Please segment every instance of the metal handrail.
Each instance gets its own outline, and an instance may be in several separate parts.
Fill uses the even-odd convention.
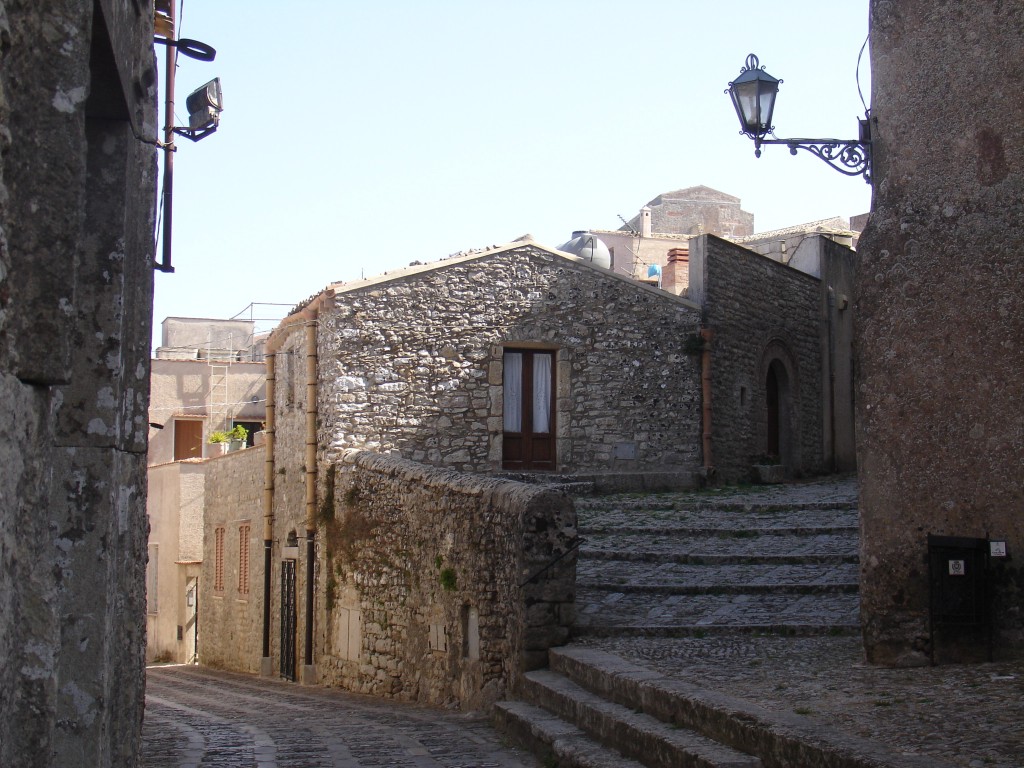
[[[521,588],[536,581],[538,577],[546,572],[562,559],[575,550],[579,548],[580,545],[586,541],[584,537],[576,536],[570,541],[567,549],[561,553],[526,580],[518,585]]]

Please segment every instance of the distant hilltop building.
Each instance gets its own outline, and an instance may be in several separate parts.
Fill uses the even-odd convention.
[[[754,215],[741,209],[741,199],[703,185],[699,185],[661,194],[649,202],[640,213],[619,230],[638,232],[647,237],[653,233],[694,236],[702,234],[712,234],[728,239],[754,234]]]
[[[612,270],[618,274],[657,286],[674,294],[687,296],[689,288],[689,247],[691,238],[707,234],[735,242],[762,255],[817,276],[818,260],[817,245],[807,239],[809,235],[822,235],[846,247],[854,247],[865,216],[857,217],[856,226],[839,217],[797,225],[769,232],[754,233],[754,215],[743,210],[739,198],[702,185],[660,194],[641,209],[637,215],[618,230],[594,229],[574,232],[572,243],[582,243],[595,238],[606,246]],[[580,255],[570,247],[569,252]]]

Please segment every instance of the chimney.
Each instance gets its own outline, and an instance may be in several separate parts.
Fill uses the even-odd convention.
[[[647,238],[651,237],[652,232],[651,225],[651,208],[645,205],[640,212],[640,237]]]
[[[668,250],[667,263],[662,272],[662,289],[677,295],[686,295],[689,284],[688,276],[689,268],[689,248],[678,247]]]

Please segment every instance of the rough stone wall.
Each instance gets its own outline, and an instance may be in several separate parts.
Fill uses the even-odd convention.
[[[331,308],[321,311],[319,334],[320,382],[320,440],[332,458],[351,448],[396,453],[411,460],[470,472],[501,469],[503,344],[547,347],[558,351],[556,426],[559,471],[647,470],[674,471],[699,466],[700,371],[685,350],[686,337],[697,329],[700,314],[694,304],[531,245],[460,260],[346,289],[340,289]],[[615,445],[626,444],[635,449],[635,459],[616,458]]]
[[[714,333],[711,350],[713,459],[720,478],[729,481],[748,479],[754,459],[766,452],[767,418],[765,384],[767,365],[774,359],[782,360],[789,375],[792,408],[786,423],[791,438],[781,457],[790,474],[821,472],[823,467],[821,411],[822,387],[821,380],[819,295],[820,280],[711,235],[690,240],[690,296],[703,304],[706,324]]]
[[[1024,49],[1024,6],[1020,3],[963,3],[952,0],[872,0],[871,19],[874,208],[859,245],[857,422],[862,514],[861,599],[865,646],[870,661],[886,664],[925,663],[930,650],[926,534],[1005,539],[1010,557],[996,561],[996,653],[1020,653],[1024,615],[1024,514],[1024,473],[1020,470],[1024,448],[1024,260],[1021,255],[1024,229],[1019,203],[1024,197],[1024,104],[1020,97],[1020,51]],[[942,636],[936,648],[938,661],[977,658],[985,642],[967,632],[965,637]],[[921,87],[926,83],[943,83],[942,88]]]
[[[263,582],[263,518],[262,497],[266,454],[263,446],[232,452],[203,462],[206,476],[203,552],[199,600],[199,662],[206,666],[250,673],[259,673],[262,654]],[[239,592],[240,544],[240,527],[246,523],[249,527],[248,547],[249,555],[248,593]],[[224,528],[223,591],[215,591],[216,543],[215,531],[219,526]]]
[[[305,452],[307,391],[305,380],[306,341],[303,325],[297,324],[289,329],[290,333],[275,353],[275,400],[276,408],[274,442],[274,527],[272,561],[274,570],[271,580],[271,657],[274,661],[275,675],[279,667],[281,644],[280,620],[281,600],[280,576],[282,548],[293,533],[297,541],[298,555],[296,563],[297,585],[297,632],[296,651],[300,668],[304,652],[305,603],[304,598],[306,563]]]
[[[145,462],[155,194],[155,151],[132,135],[156,135],[152,9],[127,0],[37,2],[0,0],[0,400],[0,608],[0,766],[134,765],[140,737],[144,687],[146,519]]]
[[[319,548],[317,636],[324,653],[317,661],[320,681],[363,693],[475,709],[501,698],[521,670],[544,664],[548,647],[565,642],[574,616],[575,552],[568,549],[577,532],[572,500],[560,491],[509,481],[471,476],[375,454],[353,452],[327,473]],[[519,587],[563,551],[569,553],[533,583]]]

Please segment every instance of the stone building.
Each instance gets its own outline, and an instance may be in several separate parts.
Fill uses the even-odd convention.
[[[1024,637],[1024,460],[1024,328],[1021,200],[1024,196],[1024,107],[1019,92],[1019,54],[1024,47],[1024,6],[1020,3],[962,3],[951,0],[871,1],[872,111],[874,208],[859,247],[857,364],[858,432],[862,525],[862,622],[869,661],[899,665],[986,658],[990,621],[994,624],[993,645],[996,656],[1020,654]],[[959,552],[929,548],[929,535],[954,538]],[[921,86],[941,82],[941,89]]]
[[[740,199],[705,186],[695,186],[659,195],[640,210],[639,214],[618,230],[592,230],[608,247],[612,256],[612,268],[618,273],[658,285],[660,281],[649,274],[650,266],[663,270],[671,264],[672,280],[661,285],[675,294],[682,293],[686,286],[685,267],[670,255],[674,249],[687,249],[689,238],[708,233],[728,239],[752,235],[754,228],[754,215],[742,210]]]
[[[266,388],[262,346],[266,337],[255,334],[254,321],[172,317],[163,320],[162,341],[151,363],[150,387],[147,515],[150,523],[147,572],[146,659],[189,663],[198,659],[198,617],[217,619],[200,608],[198,584],[202,563],[206,480],[213,464],[202,460],[220,456],[225,443],[208,443],[211,432],[229,430],[239,424],[246,428],[250,447],[265,418]],[[254,493],[258,495],[261,481],[256,480]]]
[[[253,443],[252,435],[261,428],[265,412],[265,371],[262,348],[265,338],[254,334],[254,321],[171,317],[163,321],[162,343],[157,349],[151,364],[150,425],[149,440],[149,465],[156,465],[178,460],[204,457],[210,453],[208,438],[213,431],[228,431],[240,423],[249,433],[248,445]]]
[[[146,436],[155,208],[155,149],[146,138],[157,135],[152,6],[126,0],[69,0],[58,4],[0,0],[0,401],[0,680],[0,766],[135,766],[143,715],[144,669]]]
[[[527,240],[358,282],[331,286],[299,306],[268,340],[268,434],[263,472],[263,559],[251,555],[257,545],[255,496],[260,469],[252,455],[218,460],[216,490],[208,484],[201,600],[216,602],[216,638],[204,631],[203,659],[226,667],[339,684],[361,691],[471,706],[487,701],[515,678],[507,658],[529,664],[549,644],[563,640],[571,619],[571,557],[537,588],[515,584],[557,553],[571,552],[575,518],[556,490],[522,482],[538,475],[590,480],[605,488],[691,486],[704,476],[746,480],[758,455],[774,453],[792,476],[832,470],[840,446],[833,430],[845,427],[824,409],[831,396],[828,340],[848,339],[852,322],[849,301],[829,304],[828,281],[849,280],[852,251],[820,237],[818,277],[706,234],[692,241],[691,283],[695,300],[682,298]],[[234,595],[235,582],[268,585],[261,597]],[[250,641],[262,632],[261,658]],[[212,493],[225,501],[211,508]]]

